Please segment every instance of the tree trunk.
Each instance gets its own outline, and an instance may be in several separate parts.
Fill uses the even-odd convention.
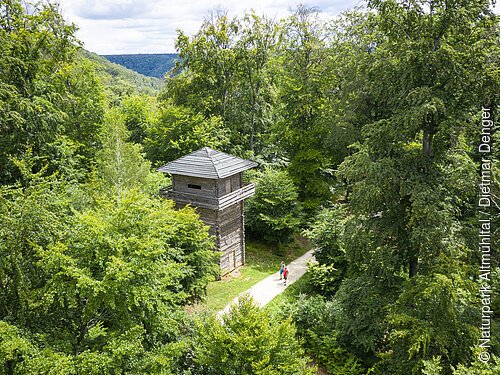
[[[435,134],[430,133],[426,130],[424,130],[423,133],[423,138],[422,142],[423,150],[425,154],[427,157],[431,157],[433,145],[433,135]]]
[[[6,364],[6,372],[8,375],[12,375],[14,374],[13,365],[13,361],[11,360],[7,360],[5,364]]]
[[[418,269],[418,258],[417,256],[410,258],[409,267],[409,278],[410,278],[414,277],[417,273]]]
[[[254,143],[255,125],[255,104],[253,104],[252,109],[251,122],[251,126],[250,145],[250,149],[253,153],[254,149]]]

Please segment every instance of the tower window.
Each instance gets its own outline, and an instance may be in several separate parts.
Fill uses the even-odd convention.
[[[201,185],[190,184],[186,185],[188,186],[188,188],[194,189],[201,190]]]

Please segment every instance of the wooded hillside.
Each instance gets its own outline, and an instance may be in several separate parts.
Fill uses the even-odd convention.
[[[81,49],[75,35],[76,26],[65,22],[54,4],[0,0],[0,321],[0,374],[239,374],[282,375],[315,374],[317,365],[329,374],[372,375],[495,375],[500,373],[500,275],[498,247],[500,236],[500,135],[494,129],[500,102],[500,25],[489,0],[366,1],[367,10],[354,9],[327,21],[317,9],[299,5],[282,20],[252,13],[232,17],[221,10],[210,13],[194,36],[179,31],[176,42],[180,62],[164,81],[136,74]],[[272,311],[259,309],[246,299],[220,320],[212,310],[192,314],[188,306],[203,300],[208,283],[215,282],[219,268],[212,238],[191,206],[176,211],[173,202],[159,197],[158,190],[171,182],[154,168],[206,146],[260,163],[259,169],[243,177],[256,183],[256,194],[246,205],[248,238],[266,243],[278,254],[299,233],[314,242],[317,264],[311,264],[298,293]],[[487,153],[479,150],[482,141],[492,145]]]
[[[128,95],[133,92],[138,92],[147,94],[155,97],[163,86],[162,82],[163,76],[156,78],[152,76],[148,77],[139,73],[135,70],[109,61],[106,58],[85,50],[80,50],[79,53],[86,58],[96,63],[96,70],[105,86],[113,90],[116,94],[125,93]]]
[[[123,66],[134,71],[146,76],[162,79],[165,77],[166,73],[170,71],[175,65],[176,60],[178,60],[178,54],[118,54],[116,55],[102,55],[107,59],[112,62]]]

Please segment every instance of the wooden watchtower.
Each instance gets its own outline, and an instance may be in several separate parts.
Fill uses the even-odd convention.
[[[242,172],[258,165],[254,162],[242,159],[206,147],[171,162],[157,169],[157,171],[172,174],[172,190],[161,189],[160,194],[164,197],[175,200],[177,208],[189,205],[196,207],[202,221],[210,227],[209,232],[216,237],[215,243],[217,249],[221,252],[220,264],[222,275],[231,271],[245,263],[245,246],[243,204],[244,199],[251,196],[255,193],[255,184],[242,185]]]

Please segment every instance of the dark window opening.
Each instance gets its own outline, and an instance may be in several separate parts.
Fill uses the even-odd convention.
[[[201,190],[201,185],[188,184],[188,188],[194,189]]]

